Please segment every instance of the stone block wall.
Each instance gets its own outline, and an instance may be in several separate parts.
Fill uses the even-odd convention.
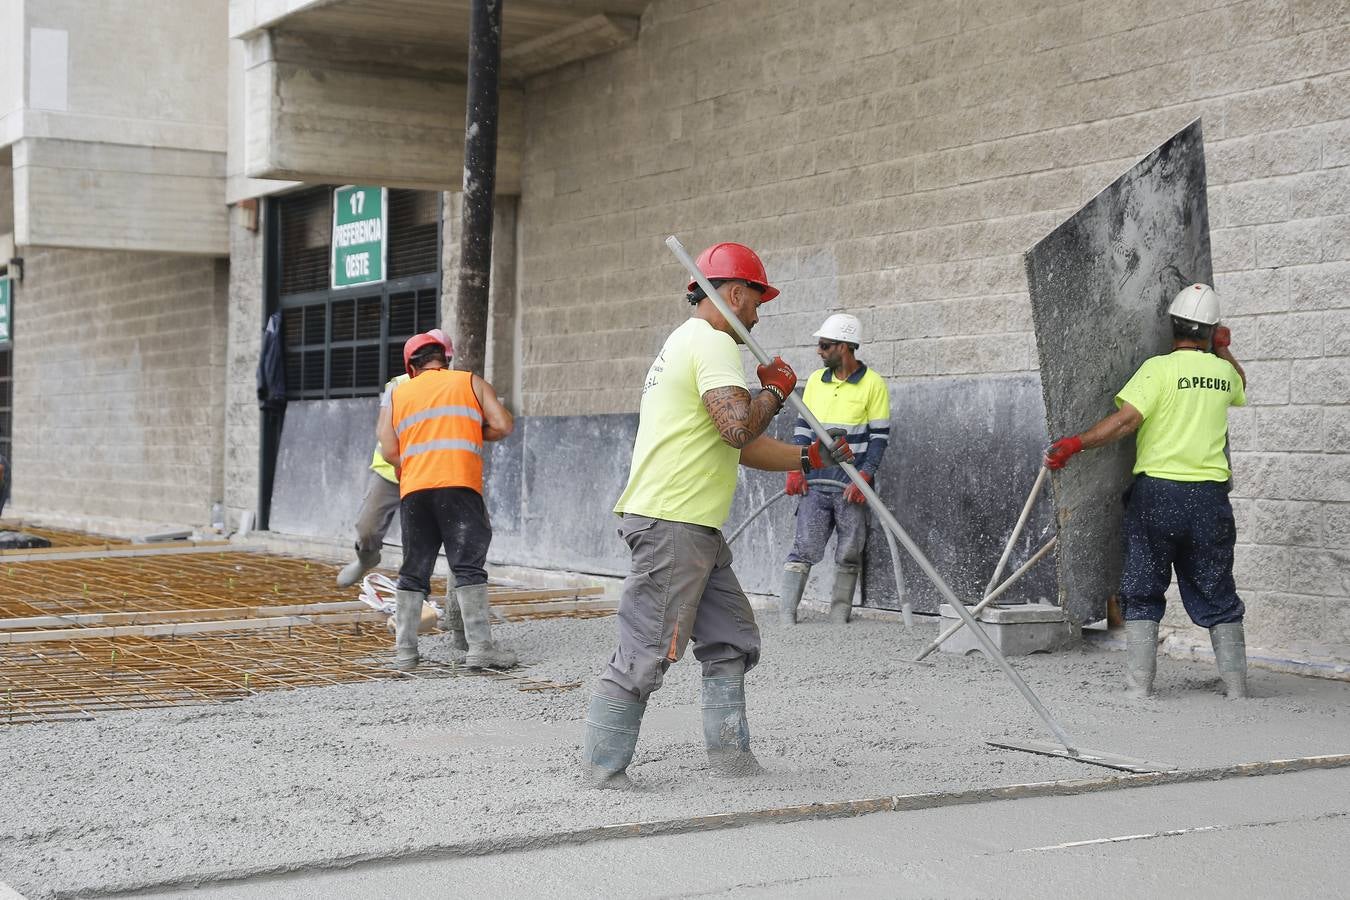
[[[810,334],[831,309],[858,313],[869,336],[859,355],[898,386],[916,379],[1002,376],[1037,371],[1021,253],[1147,151],[1197,116],[1204,119],[1214,271],[1237,356],[1249,365],[1251,406],[1231,417],[1240,544],[1237,571],[1255,646],[1315,646],[1350,658],[1350,346],[1341,335],[1350,317],[1350,6],[1335,0],[1081,0],[1077,2],[902,0],[812,3],[801,0],[658,0],[647,9],[636,45],[537,78],[528,85],[521,246],[522,412],[533,415],[630,413],[637,409],[641,379],[665,335],[685,315],[680,295],[685,276],[661,242],[675,232],[693,252],[715,240],[738,239],[759,248],[783,296],[762,309],[757,336],[803,372],[816,366]]]
[[[205,257],[23,247],[24,281],[15,291],[14,396],[14,512],[97,527],[104,522],[191,525],[209,524],[211,504],[222,497],[227,260]]]

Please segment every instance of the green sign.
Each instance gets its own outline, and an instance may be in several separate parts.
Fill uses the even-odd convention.
[[[12,282],[8,277],[0,278],[0,344],[8,343],[11,339],[11,323],[12,295],[11,290]]]
[[[380,283],[385,281],[387,234],[386,191],[380,187],[349,185],[335,189],[332,244],[331,286],[341,288]]]

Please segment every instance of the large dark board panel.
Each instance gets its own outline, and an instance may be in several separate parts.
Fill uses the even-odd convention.
[[[269,524],[272,531],[316,537],[339,537],[354,540],[354,526],[368,483],[378,409],[378,398],[293,402],[287,407],[278,453]],[[397,518],[388,540],[398,541]]]
[[[1198,119],[1157,148],[1031,249],[1025,259],[1041,373],[1047,429],[1054,438],[1080,432],[1114,409],[1113,397],[1146,358],[1169,349],[1171,335],[1165,311],[1176,292],[1193,281],[1212,283],[1202,133]],[[1103,618],[1107,600],[1116,590],[1122,563],[1120,499],[1132,478],[1133,440],[1077,456],[1067,468],[1051,476],[1060,538],[1056,548],[1059,600],[1078,623]]]

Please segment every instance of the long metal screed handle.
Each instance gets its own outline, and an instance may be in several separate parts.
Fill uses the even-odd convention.
[[[872,488],[851,463],[843,462],[838,465],[862,493],[882,523],[896,538],[972,632],[989,658],[993,659],[1046,724],[1057,739],[1071,755],[1077,753],[1068,735],[1032,690],[1011,666],[974,618],[895,519]],[[716,307],[735,333],[761,364],[769,364],[771,359],[752,337],[748,330],[697,266],[677,237],[671,234],[664,242]],[[816,435],[828,446],[833,440],[825,428],[794,391],[787,399]]]

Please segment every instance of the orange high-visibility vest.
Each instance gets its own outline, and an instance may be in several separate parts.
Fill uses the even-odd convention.
[[[401,459],[400,496],[405,497],[415,491],[444,487],[468,487],[482,494],[483,412],[472,387],[472,372],[431,368],[394,387],[391,403],[391,419],[398,438]]]

